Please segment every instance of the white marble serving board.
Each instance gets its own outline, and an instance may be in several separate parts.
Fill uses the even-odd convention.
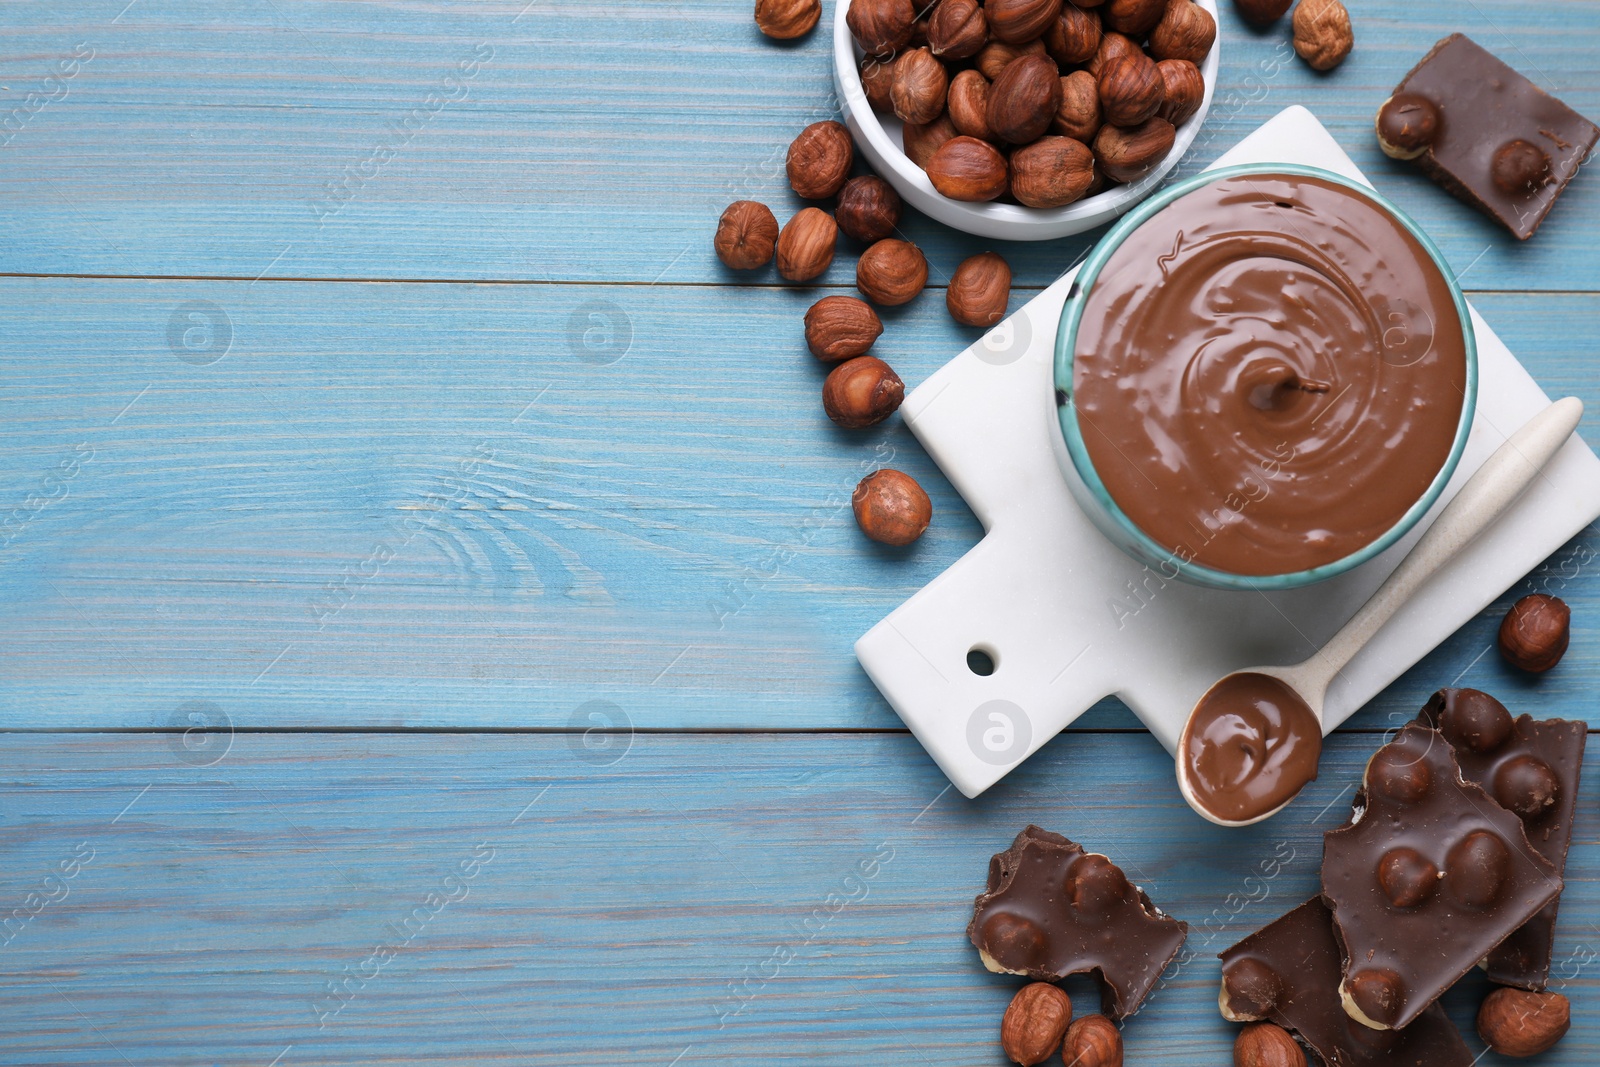
[[[1393,569],[1444,504],[1499,444],[1549,400],[1482,318],[1472,312],[1481,363],[1477,413],[1465,454],[1442,499],[1411,535],[1363,567],[1320,585],[1279,593],[1210,590],[1170,581],[1134,562],[1104,538],[1072,501],[1060,469],[1052,383],[1053,341],[1073,270],[927,379],[900,409],[907,423],[982,523],[987,533],[979,544],[855,643],[862,667],[953,783],[968,797],[981,793],[1104,696],[1115,694],[1171,752],[1190,708],[1216,678],[1247,665],[1298,662],[1334,633]],[[1436,575],[1334,682],[1325,705],[1325,730],[1341,722],[1600,514],[1600,460],[1574,436],[1512,511]],[[1291,162],[1317,166],[1366,181],[1311,112],[1294,106],[1276,116],[1214,163]],[[966,659],[974,646],[990,651],[998,667],[987,677],[971,672]]]

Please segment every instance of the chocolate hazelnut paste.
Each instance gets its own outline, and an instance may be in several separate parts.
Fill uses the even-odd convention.
[[[1208,813],[1227,821],[1245,821],[1267,814],[1292,799],[1317,773],[1322,737],[1320,722],[1298,693],[1278,679],[1251,671],[1227,675],[1210,689],[1195,708],[1180,740],[1178,758],[1183,761],[1190,794]]]
[[[1092,284],[1075,341],[1073,401],[1088,454],[1113,499],[1137,526],[1181,561],[1250,576],[1290,573],[1334,562],[1368,545],[1392,527],[1423,494],[1452,450],[1466,390],[1465,340],[1450,288],[1424,247],[1380,205],[1340,185],[1317,178],[1279,174],[1227,177],[1182,196],[1126,237]]]

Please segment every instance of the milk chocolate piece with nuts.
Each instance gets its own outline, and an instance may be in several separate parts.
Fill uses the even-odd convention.
[[[1414,159],[1424,172],[1458,198],[1478,208],[1525,241],[1535,233],[1600,136],[1600,128],[1548,94],[1459,32],[1443,39],[1409,72],[1380,110],[1375,123],[1381,148],[1395,158]]]
[[[1219,1006],[1224,1017],[1236,1022],[1269,1020],[1299,1036],[1325,1063],[1337,1067],[1466,1067],[1474,1061],[1458,1030],[1438,1005],[1430,1005],[1407,1029],[1385,1031],[1366,1028],[1345,1014],[1339,995],[1342,961],[1329,910],[1320,898],[1314,898],[1218,955],[1224,966]]]
[[[1463,781],[1451,744],[1438,732],[1413,721],[1369,760],[1350,824],[1325,834],[1322,896],[1331,906],[1346,966],[1340,993],[1346,1011],[1358,1022],[1376,1029],[1404,1029],[1466,972],[1559,895],[1563,883],[1555,867],[1532,847],[1518,815],[1500,806],[1483,788]]]
[[[1055,981],[1072,974],[1096,973],[1102,984],[1102,1012],[1116,1020],[1135,1013],[1184,942],[1188,925],[1164,915],[1106,856],[1090,853],[1066,838],[1030,825],[1017,836],[1010,849],[991,857],[986,891],[977,897],[968,933],[985,966],[994,972],[1024,975],[1039,981]]]
[[[1501,805],[1520,816],[1531,846],[1553,864],[1558,874],[1564,872],[1586,740],[1586,723],[1556,719],[1539,721],[1525,714],[1515,719],[1497,699],[1478,690],[1446,688],[1435,693],[1422,710],[1419,720],[1440,731],[1453,747],[1464,778],[1488,791]],[[1554,900],[1487,955],[1484,965],[1491,982],[1532,991],[1544,990],[1548,979],[1559,900]]]

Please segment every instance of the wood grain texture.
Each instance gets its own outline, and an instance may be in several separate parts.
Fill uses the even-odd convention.
[[[736,276],[717,265],[709,245],[717,214],[734,198],[765,199],[784,217],[800,206],[782,178],[783,149],[806,123],[835,115],[827,25],[795,46],[776,46],[754,30],[747,3],[711,0],[600,5],[584,0],[487,0],[483,2],[280,0],[220,5],[211,0],[18,0],[0,15],[0,98],[26,105],[28,93],[54,95],[0,138],[0,179],[10,209],[0,216],[0,272],[254,277],[433,278],[614,282],[773,283],[772,272]],[[1265,34],[1250,30],[1223,4],[1221,78],[1208,127],[1176,176],[1193,172],[1286,105],[1308,104],[1386,192],[1417,217],[1472,286],[1511,290],[1584,288],[1600,266],[1586,223],[1600,206],[1600,184],[1580,177],[1538,238],[1521,246],[1411,170],[1376,151],[1371,117],[1397,81],[1440,35],[1462,29],[1582,112],[1600,116],[1600,8],[1592,3],[1503,0],[1490,6],[1431,0],[1403,4],[1351,0],[1358,46],[1334,74],[1316,75],[1287,52],[1287,22]],[[1096,238],[1094,234],[1041,245],[1005,246],[1021,284],[1041,285],[1059,275]],[[929,250],[938,284],[964,255],[991,245],[913,217],[904,231]],[[58,61],[88,54],[69,79],[48,83]],[[841,255],[826,280],[848,281],[853,255]]]
[[[1336,737],[1319,780],[1283,817],[1245,831],[1224,831],[1195,818],[1176,795],[1167,758],[1146,736],[1063,736],[978,802],[954,794],[908,736],[636,736],[627,752],[577,754],[563,737],[243,735],[203,755],[157,736],[5,737],[0,755],[0,803],[8,845],[0,902],[16,908],[69,856],[93,856],[50,890],[58,899],[12,927],[0,954],[0,988],[8,1009],[0,1060],[32,1064],[271,1064],[517,1063],[578,1065],[771,1063],[1001,1064],[997,1024],[1017,980],[984,972],[963,932],[989,856],[1032,820],[1109,854],[1167,910],[1191,924],[1190,955],[1126,1029],[1129,1064],[1226,1064],[1233,1028],[1216,1013],[1217,952],[1316,891],[1322,832],[1341,821],[1374,737]],[[1590,959],[1600,946],[1599,831],[1592,799],[1581,805],[1558,932],[1558,973],[1574,1004],[1572,1034],[1541,1063],[1578,1066],[1600,1059],[1600,1017]],[[1450,996],[1452,1014],[1466,1022],[1484,988],[1472,977]],[[1090,984],[1069,986],[1081,1012],[1094,1009]],[[351,973],[341,1009],[325,990]]]

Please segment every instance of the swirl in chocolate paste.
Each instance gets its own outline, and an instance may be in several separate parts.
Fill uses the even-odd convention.
[[[1242,672],[1226,676],[1208,691],[1193,711],[1179,743],[1178,758],[1183,762],[1190,792],[1203,809],[1219,819],[1241,823],[1270,813],[1290,800],[1317,775],[1322,735],[1319,721],[1304,700],[1284,682],[1260,673]]]
[[[1465,340],[1448,282],[1422,245],[1379,204],[1339,184],[1290,174],[1224,178],[1183,196],[1132,231],[1092,283],[1075,342],[1073,401],[1089,456],[1111,495],[1132,521],[1177,558],[1240,575],[1281,575],[1337,561],[1380,538],[1423,495],[1451,452],[1466,390]]]

